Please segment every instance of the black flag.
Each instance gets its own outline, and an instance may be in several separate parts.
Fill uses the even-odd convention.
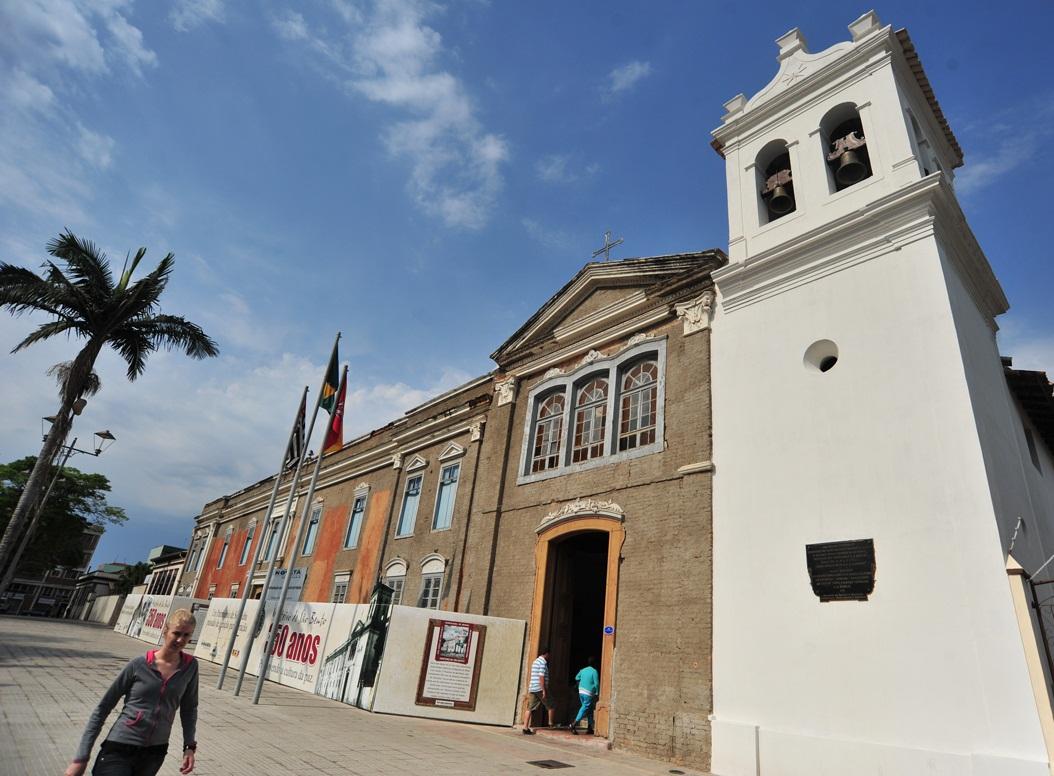
[[[294,425],[293,431],[290,440],[285,456],[283,467],[285,469],[292,468],[296,466],[304,450],[305,430],[306,408],[306,391],[302,399]]]

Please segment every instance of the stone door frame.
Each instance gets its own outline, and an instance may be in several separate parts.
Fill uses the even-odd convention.
[[[535,587],[528,636],[528,653],[524,687],[528,687],[530,666],[539,649],[546,601],[546,583],[549,572],[550,549],[553,544],[574,534],[588,532],[600,532],[608,534],[608,549],[604,601],[604,626],[616,626],[618,583],[621,553],[626,534],[621,508],[598,510],[587,514],[575,513],[545,520],[538,528],[535,552]],[[604,636],[600,659],[600,693],[595,712],[595,731],[598,736],[608,736],[611,711],[613,659],[617,630]]]

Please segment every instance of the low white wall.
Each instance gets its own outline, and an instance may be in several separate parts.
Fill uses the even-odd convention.
[[[510,726],[514,722],[525,626],[525,621],[398,606],[393,611],[373,705],[375,712]],[[473,711],[430,705],[417,705],[416,699],[426,645],[430,640],[429,619],[448,620],[486,626],[475,707]]]
[[[96,598],[83,620],[110,625],[115,623],[124,601],[125,596],[119,595],[110,595]]]
[[[494,724],[512,724],[515,713],[525,625],[524,621],[397,606],[392,607],[380,668],[372,687],[359,687],[359,678],[370,640],[366,626],[370,613],[369,604],[296,603],[285,606],[278,627],[282,629],[268,668],[268,680],[377,712]],[[415,703],[426,644],[430,638],[428,624],[431,619],[486,625],[474,711]],[[213,599],[207,616],[199,627],[197,657],[221,664],[225,654],[239,604],[236,599]],[[238,670],[243,649],[251,649],[246,674],[258,676],[262,645],[272,626],[273,615],[268,613],[255,640],[248,631],[260,602],[248,601],[241,621],[229,670]]]

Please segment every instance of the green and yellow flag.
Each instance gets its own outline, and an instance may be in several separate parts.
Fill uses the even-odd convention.
[[[335,344],[327,370],[325,381],[323,385],[320,406],[332,415],[334,411],[336,403],[336,396],[339,388],[340,376],[338,365],[338,346]]]

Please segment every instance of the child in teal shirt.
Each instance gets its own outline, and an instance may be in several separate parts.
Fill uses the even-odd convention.
[[[586,667],[582,668],[575,677],[578,684],[581,706],[574,721],[569,727],[572,733],[577,735],[577,725],[584,717],[587,721],[587,733],[591,735],[594,733],[594,712],[599,692],[599,676],[595,666],[595,657],[589,657]]]

